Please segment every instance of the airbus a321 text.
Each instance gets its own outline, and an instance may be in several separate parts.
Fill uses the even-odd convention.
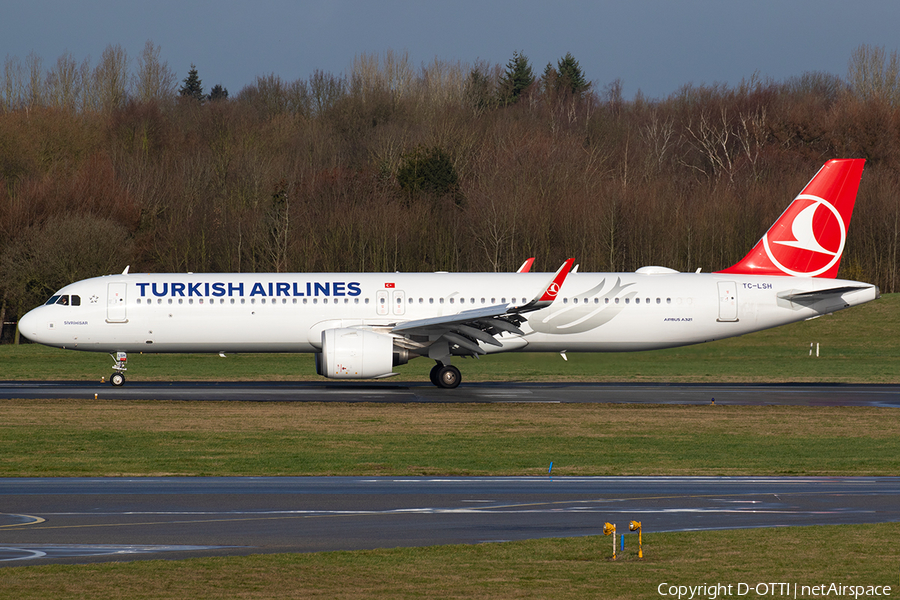
[[[67,285],[20,320],[20,331],[34,342],[67,349],[109,352],[115,361],[110,383],[122,386],[128,353],[315,352],[317,373],[332,379],[382,378],[394,375],[393,368],[415,357],[432,358],[431,381],[439,387],[454,388],[461,382],[460,370],[451,363],[457,357],[513,351],[548,352],[600,352],[660,349],[722,339],[819,316],[879,298],[878,287],[866,283],[835,279],[863,169],[863,159],[840,159],[827,162],[744,259],[728,269],[712,273],[682,273],[663,267],[644,267],[633,273],[581,273],[567,259],[555,274],[530,272],[530,261],[516,273],[170,274],[121,274],[88,279]]]

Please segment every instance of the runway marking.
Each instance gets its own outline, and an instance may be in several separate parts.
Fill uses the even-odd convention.
[[[0,562],[4,562],[20,560],[25,560],[41,558],[47,555],[46,553],[41,551],[14,547],[0,547],[0,553],[6,551],[20,553],[24,553],[26,556],[18,556],[10,558],[0,558]]]
[[[11,553],[16,555],[8,558],[0,558],[0,562],[6,562],[44,558],[58,558],[140,554],[145,553],[212,550],[218,549],[239,548],[243,546],[207,546],[185,545],[121,545],[99,544],[21,544],[14,546],[0,546],[0,556]]]
[[[16,523],[4,525],[0,525],[0,529],[6,529],[26,526],[35,525],[41,523],[45,521],[45,519],[36,516],[19,514],[8,514],[9,516],[25,518],[26,519],[31,519],[30,521],[21,523]]]

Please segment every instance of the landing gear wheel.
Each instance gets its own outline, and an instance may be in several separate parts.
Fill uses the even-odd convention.
[[[437,370],[436,376],[437,384],[440,388],[451,389],[455,388],[461,383],[461,373],[455,366],[449,365],[444,366],[442,365]]]
[[[125,381],[125,376],[121,373],[113,373],[110,377],[110,382],[113,386],[118,387],[123,385]]]
[[[438,373],[442,366],[440,363],[437,363],[431,370],[429,375],[431,383],[436,386],[440,388],[440,384],[438,378]]]

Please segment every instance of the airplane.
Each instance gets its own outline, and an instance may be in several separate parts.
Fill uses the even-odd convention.
[[[742,261],[719,272],[682,273],[666,267],[648,266],[631,273],[578,273],[571,257],[553,274],[532,272],[530,259],[515,273],[294,273],[132,274],[127,267],[122,274],[91,278],[67,285],[20,319],[19,330],[32,341],[61,348],[109,353],[115,362],[110,380],[113,386],[124,385],[128,353],[275,352],[315,353],[316,373],[331,379],[385,378],[396,374],[392,368],[420,356],[435,361],[429,377],[438,388],[456,388],[462,379],[454,359],[503,352],[583,352],[639,351],[683,346],[727,338],[816,317],[880,298],[879,288],[867,283],[835,279],[863,170],[864,159],[828,160]]]

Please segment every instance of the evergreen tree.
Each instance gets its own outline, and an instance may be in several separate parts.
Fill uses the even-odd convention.
[[[227,88],[225,88],[219,84],[216,84],[212,89],[208,97],[210,101],[226,100],[228,97],[228,93]]]
[[[465,93],[465,98],[469,105],[477,111],[481,111],[490,107],[494,102],[494,98],[489,77],[477,68],[473,68],[470,72],[466,82]]]
[[[184,84],[179,90],[180,96],[186,98],[191,98],[196,100],[201,103],[205,100],[202,87],[201,80],[199,79],[197,70],[195,65],[191,63],[191,67],[187,78],[183,80]]]
[[[578,62],[570,52],[557,62],[557,90],[575,96],[579,96],[590,87],[590,83],[585,80],[583,73]]]
[[[531,67],[527,58],[524,54],[515,51],[512,58],[507,65],[506,70],[501,78],[499,89],[499,96],[501,104],[511,104],[517,102],[523,92],[533,84],[535,80]]]
[[[551,95],[560,95],[574,97],[579,97],[590,87],[590,83],[586,81],[578,63],[570,52],[564,57],[559,60],[555,69],[549,62],[542,76],[541,85],[544,92]]]
[[[405,154],[402,158],[403,162],[397,173],[397,180],[401,188],[409,194],[424,193],[433,197],[454,196],[454,200],[458,205],[462,199],[459,193],[459,178],[451,157],[440,147],[425,148],[417,147],[413,152]]]
[[[558,71],[548,62],[542,75],[541,80],[541,88],[544,93],[551,96],[555,94],[557,90],[559,75]]]

